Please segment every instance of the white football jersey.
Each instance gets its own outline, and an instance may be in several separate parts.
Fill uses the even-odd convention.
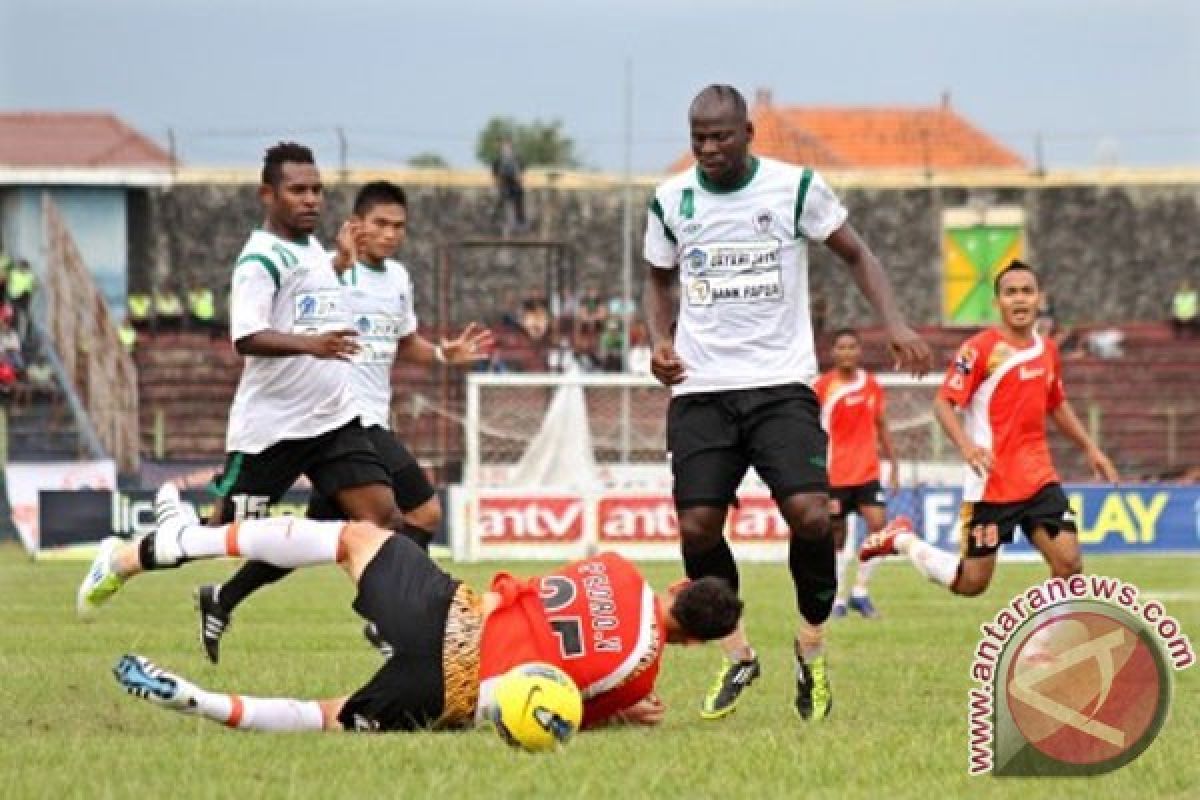
[[[398,261],[387,259],[379,269],[360,263],[340,275],[347,297],[348,311],[352,326],[358,331],[361,350],[354,358],[353,385],[360,407],[363,425],[390,427],[391,371],[396,354],[398,340],[415,332],[418,324],[413,305],[413,288],[407,269]]]
[[[848,213],[822,178],[814,170],[756,157],[744,184],[726,191],[713,186],[695,166],[657,186],[648,215],[643,256],[654,268],[679,268],[681,291],[675,347],[686,368],[686,379],[671,389],[676,394],[755,388],[802,381],[810,384],[818,372],[809,312],[807,241],[823,241],[844,223]]]
[[[332,266],[331,258],[314,236],[299,244],[260,230],[253,232],[239,256],[233,274],[231,294],[231,336],[234,341],[263,330],[306,334],[349,328],[344,291]],[[301,356],[281,357],[247,356],[230,411],[226,450],[255,454],[282,440],[311,438],[341,426],[360,415],[351,383],[354,367],[347,361]]]

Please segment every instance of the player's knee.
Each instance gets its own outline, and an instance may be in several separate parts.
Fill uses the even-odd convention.
[[[1081,553],[1074,553],[1065,556],[1061,556],[1052,563],[1051,568],[1053,577],[1062,578],[1066,578],[1083,573],[1083,561]]]
[[[990,584],[990,576],[982,576],[963,571],[958,575],[951,588],[954,593],[966,597],[975,597],[984,593]]]
[[[443,513],[440,501],[435,494],[431,499],[414,509],[404,513],[406,521],[411,525],[429,532],[433,532],[439,529],[442,523]]]
[[[818,500],[792,501],[788,520],[791,527],[792,535],[809,540],[818,540],[831,536],[831,520],[827,504]]]
[[[339,562],[348,559],[354,559],[360,554],[368,550],[376,551],[388,537],[392,535],[392,532],[371,522],[357,521],[346,524],[343,528],[340,537],[338,558]]]
[[[685,550],[700,551],[707,551],[719,546],[723,537],[723,520],[717,520],[716,525],[709,514],[703,513],[703,509],[686,509],[679,514],[679,528],[682,545]]]

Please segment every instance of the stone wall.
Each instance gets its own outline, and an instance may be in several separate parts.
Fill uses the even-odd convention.
[[[908,315],[920,325],[940,322],[941,210],[972,205],[1015,205],[1026,209],[1028,256],[1042,269],[1061,318],[1078,323],[1164,319],[1175,284],[1185,275],[1200,276],[1200,185],[1057,185],[1028,181],[1017,187],[842,188],[838,191],[851,212],[851,220],[885,263]],[[455,322],[491,316],[532,285],[551,287],[559,280],[581,287],[595,283],[605,294],[621,292],[621,190],[536,188],[527,193],[530,237],[562,242],[563,250],[483,244],[442,259],[441,245],[465,239],[493,239],[500,230],[494,194],[490,187],[411,186],[409,240],[400,255],[414,275],[419,313],[424,320]],[[262,219],[253,185],[187,183],[148,192],[132,204],[130,215],[130,291],[146,291],[154,281],[166,281],[180,290],[195,282],[209,282],[227,297],[230,268],[249,230]],[[811,278],[815,294],[825,297],[829,325],[869,323],[868,308],[835,258],[818,246],[813,253]],[[331,186],[321,236],[329,242],[352,200],[354,186]],[[640,248],[647,188],[635,192],[634,237],[636,255]],[[439,280],[447,281],[444,308],[437,305]],[[635,290],[640,293],[641,257],[635,260]],[[440,262],[453,273],[439,279]]]

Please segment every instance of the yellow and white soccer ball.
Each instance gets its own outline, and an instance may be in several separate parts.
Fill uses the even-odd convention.
[[[516,666],[499,678],[494,688],[491,720],[502,738],[510,745],[532,752],[542,752],[554,750],[566,743],[579,728],[584,713],[581,693],[570,677],[562,670],[550,663],[530,662]]]

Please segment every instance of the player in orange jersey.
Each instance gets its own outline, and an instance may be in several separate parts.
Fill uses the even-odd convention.
[[[1065,396],[1058,351],[1053,341],[1037,334],[1036,323],[1040,291],[1037,275],[1031,267],[1016,260],[997,275],[994,286],[1001,323],[974,336],[961,347],[948,370],[934,405],[936,417],[966,460],[960,528],[961,552],[958,557],[937,549],[919,537],[905,518],[895,519],[882,533],[869,537],[860,554],[862,560],[894,553],[905,553],[920,573],[960,595],[978,596],[990,585],[1000,545],[1011,541],[1018,525],[1044,558],[1054,576],[1064,577],[1083,571],[1074,518],[1052,462],[1045,431],[1045,417],[1051,417],[1063,434],[1083,451],[1097,478],[1114,483],[1120,478],[1111,461],[1090,438]]]
[[[141,571],[169,568],[200,559],[235,555],[287,568],[338,563],[357,586],[354,610],[373,623],[394,654],[364,686],[352,694],[324,700],[249,697],[205,690],[137,655],[125,655],[113,670],[119,683],[131,694],[176,711],[198,715],[240,729],[267,731],[335,730],[384,731],[466,727],[489,718],[494,680],[518,664],[537,660],[557,665],[573,679],[584,697],[584,728],[616,721],[647,725],[661,723],[666,708],[653,692],[664,644],[720,639],[735,630],[743,605],[727,583],[712,577],[679,584],[657,596],[631,562],[611,552],[572,563],[548,575],[522,581],[501,572],[481,596],[440,569],[419,546],[406,537],[366,522],[329,522],[285,517],[251,520],[215,527],[202,526],[171,484],[164,485],[156,499],[157,530],[133,544],[107,538],[79,590],[89,609],[98,607]]]
[[[856,550],[847,540],[847,516],[856,512],[865,523],[869,534],[881,531],[886,523],[886,495],[880,481],[880,449],[889,462],[888,489],[894,493],[898,487],[898,472],[896,456],[886,421],[884,391],[875,378],[860,367],[862,351],[859,335],[851,328],[835,332],[832,350],[834,368],[820,376],[814,385],[821,407],[821,422],[829,437],[827,464],[830,483],[830,517],[837,555],[838,594],[832,612],[833,617],[845,617],[847,612],[846,590],[842,577]],[[867,590],[876,561],[859,562],[848,607],[869,619],[879,617]]]

